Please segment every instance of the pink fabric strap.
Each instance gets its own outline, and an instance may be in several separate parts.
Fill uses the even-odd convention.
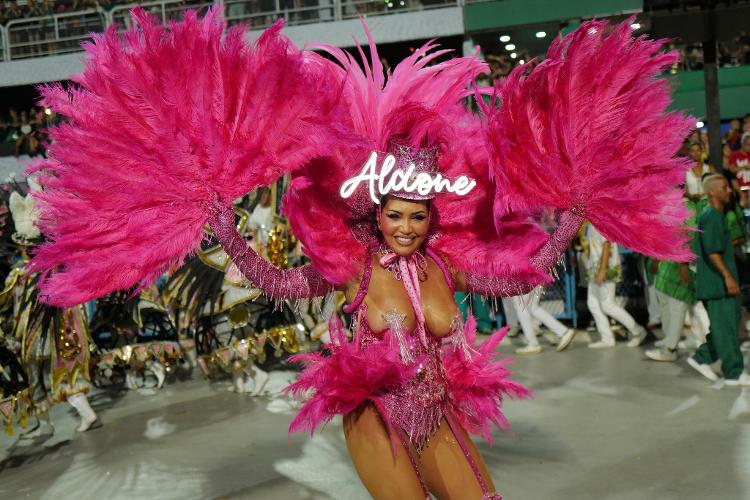
[[[431,248],[427,247],[426,250],[427,255],[431,257],[436,263],[441,270],[444,276],[450,290],[454,293],[455,289],[452,276],[445,262],[441,256]]]
[[[464,439],[460,429],[448,410],[444,412],[444,417],[463,452],[483,492],[482,500],[502,500],[502,496],[496,493],[491,492],[482,475],[480,470]]]
[[[217,239],[236,266],[250,282],[261,289],[267,295],[276,300],[307,298],[326,295],[335,288],[319,273],[310,265],[284,270],[279,269],[261,257],[251,248],[246,240],[237,232],[234,211],[229,207],[223,205],[215,199],[212,209],[212,213],[208,223]]]
[[[548,273],[553,268],[567,248],[571,241],[577,234],[584,219],[582,213],[578,210],[567,210],[561,213],[558,226],[541,248],[531,257],[531,262],[538,270]],[[468,291],[487,296],[512,296],[523,295],[529,292],[536,286],[526,280],[511,276],[507,277],[484,276],[472,274],[466,274],[466,282]]]
[[[432,500],[428,489],[423,479],[417,462],[411,449],[410,444],[403,431],[397,430],[395,432],[398,436],[413,469],[422,489],[422,491],[425,496],[425,500]]]
[[[364,271],[356,297],[351,304],[347,304],[343,306],[343,311],[346,313],[351,313],[357,309],[362,303],[367,293],[372,273],[372,259],[369,253],[365,263]]]
[[[424,314],[421,305],[420,273],[424,274],[426,271],[426,261],[424,256],[420,252],[415,252],[408,256],[401,256],[389,251],[381,257],[380,262],[383,267],[395,270],[396,278],[401,280],[403,284],[408,296],[416,317],[417,325],[415,330],[421,342],[423,347],[427,348],[427,337]]]

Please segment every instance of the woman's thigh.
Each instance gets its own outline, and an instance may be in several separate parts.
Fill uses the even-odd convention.
[[[430,440],[420,458],[424,479],[431,492],[441,500],[478,500],[482,498],[483,492],[478,480],[462,449],[447,422],[443,419],[437,432]],[[458,425],[464,441],[480,472],[489,491],[494,492],[494,485],[486,466],[478,450],[466,432]]]
[[[373,405],[369,404],[344,417],[344,432],[350,456],[360,478],[367,490],[376,500],[401,499],[415,499],[424,500],[425,495],[415,470],[404,447],[398,442],[395,447],[395,453],[386,425]],[[417,457],[412,448],[412,456]]]

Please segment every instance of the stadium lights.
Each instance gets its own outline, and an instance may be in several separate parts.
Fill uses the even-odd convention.
[[[637,23],[632,23],[630,26],[632,30],[637,30],[641,28],[641,24],[636,22]]]
[[[700,129],[704,127],[704,125],[705,125],[703,121],[697,121],[696,126],[696,128]]]
[[[44,111],[45,115],[50,116],[52,114],[52,110],[50,108],[46,107],[45,107]]]
[[[522,60],[519,60],[519,64],[525,64],[525,60],[524,59],[520,59]]]
[[[510,38],[512,38],[508,35],[504,35],[500,36],[499,40],[504,43],[510,41]]]
[[[510,56],[512,59],[516,59],[517,58],[517,54],[518,53],[514,52],[510,54]]]
[[[505,44],[505,49],[509,51],[511,51],[515,49],[516,48],[515,44],[507,44],[506,46]]]
[[[536,32],[536,37],[538,38],[542,38],[546,37],[546,32],[542,31],[538,31],[540,32]]]

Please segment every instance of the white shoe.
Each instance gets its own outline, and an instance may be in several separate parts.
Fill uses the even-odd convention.
[[[665,339],[661,339],[654,342],[654,347],[659,349],[662,348],[666,347]]]
[[[81,422],[75,431],[80,432],[84,432],[98,428],[102,426],[102,423],[97,416],[93,416],[93,420],[90,418],[81,418]]]
[[[678,348],[684,350],[696,350],[700,345],[693,337],[689,337],[684,340],[679,341]]]
[[[157,389],[161,389],[164,385],[166,374],[164,366],[160,362],[153,361],[147,366],[150,370],[155,376],[157,380]]]
[[[508,327],[508,330],[506,336],[510,338],[517,336],[520,332],[520,327],[517,325],[512,325]]]
[[[614,340],[612,341],[607,341],[602,340],[588,344],[588,348],[595,349],[599,349],[614,348],[615,344]]]
[[[254,380],[254,386],[250,396],[259,396],[269,379],[269,374],[266,372],[256,367],[255,369],[256,373]]]
[[[55,430],[53,425],[47,421],[40,420],[37,426],[29,431],[22,434],[21,437],[25,439],[35,439],[44,436],[49,436],[54,434]]]
[[[552,345],[555,346],[559,345],[561,338],[554,333],[548,330],[546,331],[545,331],[543,335],[546,340]]]
[[[639,324],[636,329],[637,333],[633,335],[626,345],[630,348],[634,348],[638,347],[643,343],[647,336],[647,331],[642,327]]]
[[[692,367],[702,375],[714,383],[720,379],[717,375],[708,365],[699,363],[691,355],[687,360],[688,365]]]
[[[730,386],[739,386],[746,387],[750,386],[750,374],[743,371],[737,379],[725,379],[724,381],[725,385]]]
[[[131,390],[136,390],[138,387],[135,376],[130,369],[126,374],[126,378],[125,383],[126,387]]]
[[[543,349],[541,345],[537,344],[538,345],[530,345],[516,349],[516,354],[526,355],[537,354],[541,353]]]
[[[75,408],[81,418],[81,422],[77,429],[77,432],[85,432],[91,429],[96,428],[101,426],[101,421],[99,420],[97,415],[91,407],[85,393],[76,393],[67,398],[68,403]]]
[[[655,349],[650,349],[645,351],[645,355],[650,359],[656,361],[673,362],[677,360],[677,355],[676,351],[670,350],[666,348],[659,348]]]
[[[577,333],[577,329],[570,328],[561,336],[558,344],[556,348],[556,352],[561,352],[567,348]]]

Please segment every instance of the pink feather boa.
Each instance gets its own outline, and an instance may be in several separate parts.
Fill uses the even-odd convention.
[[[505,395],[516,398],[528,398],[532,395],[530,391],[518,383],[510,380],[511,371],[507,367],[511,359],[500,359],[494,351],[507,332],[507,327],[495,333],[481,345],[475,347],[476,333],[476,320],[470,314],[465,325],[465,336],[467,344],[474,347],[470,359],[466,359],[461,350],[449,348],[444,352],[443,360],[450,403],[455,417],[467,432],[483,436],[492,444],[491,429],[492,425],[509,430],[509,424],[502,412],[502,405]]]
[[[678,113],[665,111],[670,102],[668,79],[659,77],[678,57],[677,52],[661,53],[662,41],[633,36],[629,20],[611,28],[606,21],[589,21],[563,39],[557,39],[550,48],[546,59],[532,70],[522,65],[495,86],[501,104],[491,109],[487,129],[493,171],[498,186],[495,207],[497,214],[547,207],[566,209],[578,206],[584,209],[587,217],[605,237],[642,253],[669,260],[685,261],[691,258],[684,223],[687,217],[679,185],[683,183],[688,161],[675,155],[695,120]]]

